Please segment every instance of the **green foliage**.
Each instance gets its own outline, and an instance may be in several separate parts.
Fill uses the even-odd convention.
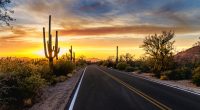
[[[168,79],[173,80],[177,80],[190,79],[192,74],[190,69],[186,67],[180,67],[182,68],[178,68],[174,70],[169,70],[161,73],[161,76],[166,76],[167,78]]]
[[[101,62],[98,63],[104,65],[102,66],[111,67],[115,67],[115,61],[113,56],[110,56],[107,58],[108,59]]]
[[[37,101],[35,100],[36,96],[38,96],[42,87],[46,85],[46,81],[45,79],[41,77],[41,75],[38,70],[38,65],[35,65],[33,64],[29,61],[25,61],[18,59],[4,59],[6,60],[1,60],[0,68],[0,72],[1,72],[5,73],[1,75],[0,78],[0,105],[9,105],[7,106],[11,109],[14,108],[16,109],[25,106],[25,100],[29,99],[33,102]]]
[[[140,58],[139,60],[136,60],[134,66],[138,68],[141,72],[150,72],[150,69],[148,65],[148,59],[144,58]]]
[[[200,67],[198,67],[193,71],[192,82],[198,86],[200,86]]]
[[[176,78],[181,80],[182,79],[190,79],[192,75],[192,72],[190,68],[186,67],[183,67],[179,68],[175,70],[178,75],[178,78]]]
[[[75,67],[75,65],[69,61],[67,61],[63,59],[59,59],[59,61],[58,59],[54,66],[54,71],[57,76],[64,75],[66,76],[67,74],[72,72]]]
[[[126,55],[120,55],[120,57],[119,61],[121,62],[125,62],[130,65],[133,66],[134,64],[133,58],[134,56],[129,53],[124,54]]]
[[[138,69],[130,66],[127,66],[125,69],[126,72],[132,72]]]
[[[141,47],[145,50],[146,54],[149,56],[151,63],[150,67],[155,74],[155,76],[160,77],[160,73],[169,69],[171,69],[172,64],[171,64],[173,61],[173,54],[174,46],[173,48],[174,41],[170,41],[174,38],[174,32],[168,31],[170,32],[165,32],[164,30],[161,35],[157,35],[157,34],[149,36],[148,36],[144,39],[143,44]]]
[[[7,58],[4,58],[0,59],[0,110],[2,106],[7,107],[6,109],[21,109],[26,106],[29,106],[36,102],[41,93],[40,91],[41,91],[43,87],[48,85],[49,84],[53,84],[66,80],[67,78],[66,74],[71,73],[74,68],[74,65],[64,59],[59,59],[55,65],[55,72],[62,76],[57,77],[55,75],[50,69],[48,61],[43,59],[27,59]]]
[[[125,62],[121,62],[117,64],[116,68],[120,70],[125,70],[127,66],[128,68],[129,65]]]
[[[84,56],[80,56],[76,62],[76,65],[82,67],[86,65],[87,63],[87,61],[86,61]]]

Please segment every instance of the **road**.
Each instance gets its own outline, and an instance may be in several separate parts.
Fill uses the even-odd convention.
[[[76,92],[70,105],[70,110],[200,110],[200,96],[163,85],[153,82],[136,77],[121,73],[121,72],[93,65],[87,67],[84,72],[81,80],[79,83],[79,87],[77,87]]]

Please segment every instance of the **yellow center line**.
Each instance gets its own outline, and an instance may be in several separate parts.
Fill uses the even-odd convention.
[[[142,97],[156,106],[160,109],[163,110],[172,110],[172,109],[161,103],[149,96],[137,89],[126,83],[114,76],[105,71],[100,69],[96,67],[97,69],[101,71],[108,76],[124,86],[128,88],[128,89]]]

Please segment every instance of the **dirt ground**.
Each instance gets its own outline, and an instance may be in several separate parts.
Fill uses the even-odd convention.
[[[52,86],[45,88],[41,98],[41,101],[32,106],[29,110],[64,110],[65,107],[73,90],[75,87],[75,86],[79,79],[83,70],[84,69],[81,69],[79,70],[67,80],[64,82],[58,83],[54,86]]]

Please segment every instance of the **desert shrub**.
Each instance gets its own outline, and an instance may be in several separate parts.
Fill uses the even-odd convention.
[[[200,67],[198,67],[193,71],[192,82],[198,86],[200,86]]]
[[[176,69],[175,72],[177,75],[176,74],[176,79],[180,80],[183,79],[190,79],[192,75],[191,69],[187,67],[183,67]]]
[[[102,66],[106,66],[107,67],[109,62],[107,61],[103,61],[102,64]]]
[[[148,65],[149,61],[148,63],[148,58],[143,56],[144,57],[142,57],[139,59],[135,61],[135,66],[133,67],[137,67],[141,72],[150,72],[150,69]]]
[[[165,75],[161,75],[160,79],[163,80],[168,80],[168,77]]]
[[[191,78],[191,74],[192,74],[190,69],[186,67],[180,67],[182,68],[178,68],[174,70],[170,70],[162,72],[161,75],[162,76],[166,76],[167,78],[168,79],[173,80],[177,80],[190,79]]]
[[[102,66],[110,67],[114,67],[115,65],[116,64],[112,61],[106,60],[102,62]]]
[[[173,79],[177,76],[175,76],[175,72],[172,70],[167,70],[169,71],[165,71],[161,73],[162,78],[163,77],[166,77],[166,79]],[[161,77],[160,76],[160,78],[161,78]]]
[[[136,70],[138,68],[135,68],[131,66],[127,66],[125,69],[126,72],[132,72]]]
[[[45,86],[46,82],[45,79],[42,78],[37,70],[37,66],[34,65],[27,62],[19,61],[12,61],[14,62],[10,62],[10,64],[4,62],[5,65],[4,66],[1,65],[1,70],[4,74],[3,73],[0,77],[0,96],[1,100],[0,101],[0,105],[9,105],[8,107],[12,109],[13,108],[18,108],[22,107],[26,105],[25,102],[27,102],[27,100],[30,100],[32,105],[36,100],[36,96],[39,94],[42,87]],[[5,66],[6,65],[7,65],[7,69]]]
[[[7,109],[23,109],[23,107],[32,105],[34,103],[38,100],[41,93],[42,88],[47,85],[50,84],[55,84],[55,83],[63,81],[67,79],[66,74],[67,74],[73,71],[74,67],[75,66],[68,61],[61,59],[56,62],[55,66],[55,73],[50,70],[48,61],[43,59],[38,59],[34,60],[28,59],[6,58],[3,58],[1,59],[0,60],[0,110],[3,107]],[[64,75],[57,78],[55,74],[56,73],[59,75]]]
[[[121,62],[117,64],[116,68],[120,70],[125,70],[127,66],[128,68],[129,65],[125,62]]]
[[[87,65],[88,62],[86,60],[84,56],[81,56],[77,59],[76,64],[78,66],[82,67],[86,65]]]
[[[63,60],[64,59],[59,59],[54,66],[54,73],[59,76],[60,75],[67,75],[67,74],[72,72],[75,66],[74,64],[69,61]]]
[[[45,79],[47,83],[51,85],[51,84],[55,84],[56,82],[55,77],[56,79],[56,75],[52,72],[50,70],[48,63],[46,64],[40,65],[39,64],[37,69],[41,76],[41,78]]]

